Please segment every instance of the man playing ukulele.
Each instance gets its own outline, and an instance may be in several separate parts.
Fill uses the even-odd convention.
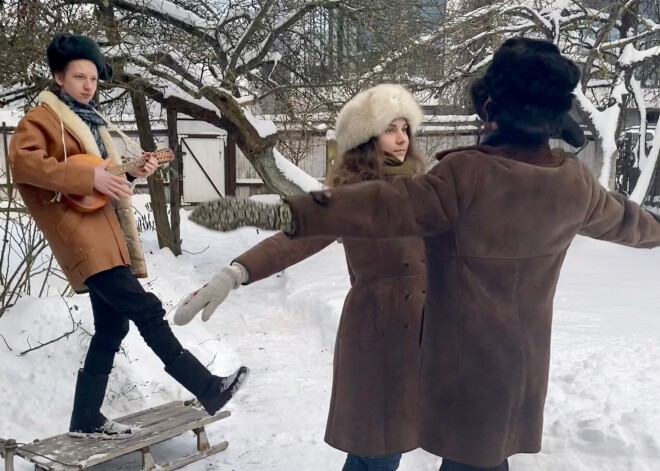
[[[83,35],[61,34],[54,37],[47,50],[47,59],[55,82],[50,90],[39,94],[39,105],[30,110],[20,122],[12,139],[9,154],[13,177],[26,206],[45,237],[64,274],[76,291],[89,290],[95,328],[83,366],[78,373],[70,430],[70,435],[106,438],[124,438],[132,434],[131,428],[109,420],[100,412],[114,358],[129,329],[129,320],[135,324],[147,344],[162,361],[167,372],[196,397],[209,414],[214,415],[241,386],[250,371],[242,366],[228,377],[215,376],[178,342],[164,318],[165,312],[159,299],[145,290],[130,270],[130,257],[122,229],[111,202],[92,212],[78,212],[64,204],[61,194],[84,196],[98,191],[115,199],[128,198],[132,195],[129,180],[106,171],[107,164],[120,161],[105,122],[95,110],[96,104],[92,101],[99,80],[110,80],[112,72],[96,42]],[[144,153],[145,164],[128,172],[130,177],[143,178],[155,173],[158,163],[152,154]],[[103,163],[95,167],[67,161],[69,156],[87,154],[103,158]]]

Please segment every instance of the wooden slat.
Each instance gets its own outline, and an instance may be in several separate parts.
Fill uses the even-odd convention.
[[[175,402],[116,419],[119,423],[132,424],[140,422],[142,424],[134,436],[125,440],[109,440],[73,438],[66,434],[56,436],[23,447],[16,452],[21,456],[34,462],[45,463],[54,471],[67,471],[89,467],[172,438],[192,429],[201,427],[232,415],[229,411],[223,411],[213,416],[209,416],[206,412],[186,406],[181,402]],[[49,463],[44,459],[30,453],[31,451],[52,458],[61,464]]]
[[[228,446],[228,442],[223,442],[211,448],[205,453],[197,453],[189,456],[167,464],[159,466],[159,471],[171,471],[182,467],[199,460],[215,454],[226,449]]]
[[[209,416],[206,412],[197,410],[184,406],[183,403],[178,403],[178,406],[163,408],[149,413],[134,415],[129,418],[123,417],[116,420],[118,422],[127,425],[133,425],[141,429],[151,428],[156,424],[169,417],[174,417],[184,415],[189,416],[192,420]]]
[[[183,405],[183,401],[175,401],[168,403],[155,407],[124,416],[114,420],[123,422],[133,420],[142,416],[159,413],[159,411],[173,409],[171,408],[179,407]]]

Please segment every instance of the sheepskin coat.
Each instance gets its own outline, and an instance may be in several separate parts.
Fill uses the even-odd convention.
[[[344,303],[335,345],[332,390],[325,439],[329,445],[349,453],[368,456],[385,455],[409,451],[419,446],[417,417],[420,352],[419,342],[426,287],[425,264],[423,243],[421,239],[408,237],[382,240],[344,239],[343,244],[346,256],[351,286]],[[281,233],[267,239],[234,260],[247,268],[250,283],[272,275],[313,255],[332,243],[334,239],[322,238],[291,240]]]
[[[24,202],[39,228],[43,233],[55,257],[75,291],[85,291],[84,281],[90,276],[117,266],[127,265],[131,262],[123,232],[111,202],[95,212],[81,213],[69,208],[55,196],[59,193],[89,195],[93,194],[94,168],[76,165],[66,161],[65,156],[80,154],[101,155],[92,133],[88,126],[64,103],[51,92],[45,91],[39,95],[40,105],[30,110],[19,123],[12,138],[9,153],[12,175]],[[109,157],[114,163],[119,163],[120,159],[108,130],[101,126],[100,133]]]
[[[577,234],[635,247],[655,247],[660,245],[660,223],[653,216],[619,194],[608,193],[584,165],[571,155],[552,151],[546,144],[534,146],[480,146],[451,152],[426,174],[413,178],[396,178],[390,183],[373,181],[286,199],[296,219],[296,237],[340,236],[378,238],[412,236],[424,236],[429,286],[421,336],[422,361],[420,385],[420,443],[423,448],[439,456],[478,467],[494,467],[515,453],[535,453],[541,450],[544,405],[548,384],[553,300],[560,271],[569,246]]]

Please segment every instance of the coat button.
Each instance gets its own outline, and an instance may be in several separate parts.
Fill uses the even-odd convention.
[[[405,325],[404,323],[404,327],[407,331],[408,330],[411,328],[410,324],[406,323]]]
[[[407,301],[411,299],[412,295],[410,293],[406,293],[405,297],[403,298]]]
[[[408,263],[404,263],[404,267],[407,268],[408,268],[410,264]]]

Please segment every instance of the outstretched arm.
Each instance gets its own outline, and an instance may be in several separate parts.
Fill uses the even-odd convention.
[[[437,164],[428,174],[413,178],[399,177],[390,182],[374,181],[315,192],[302,196],[287,198],[282,205],[270,205],[248,201],[241,201],[227,198],[201,204],[194,210],[189,219],[194,222],[214,230],[227,231],[246,226],[252,226],[273,230],[280,230],[293,237],[325,237],[390,238],[406,236],[425,236],[445,232],[458,218],[460,213],[470,202],[476,183],[475,170],[477,166],[469,162],[461,167],[461,178],[457,180],[455,169],[457,159],[448,158]]]
[[[242,284],[247,284],[268,277],[313,255],[332,243],[335,239],[319,238],[292,240],[281,233],[279,233],[266,239],[235,259],[229,267],[225,267],[204,286],[186,297],[182,302],[174,316],[174,322],[178,325],[188,324],[202,310],[202,321],[207,321],[232,290],[237,288]]]
[[[451,172],[444,173],[436,172],[413,178],[401,177],[388,182],[382,181],[375,181],[328,190],[314,192],[307,195],[285,198],[286,203],[290,206],[294,220],[294,237],[310,237],[322,235],[331,235],[337,237],[376,238],[390,238],[406,236],[425,236],[444,232],[457,219],[459,212],[459,200],[456,193],[456,186]]]
[[[281,232],[264,240],[239,256],[234,261],[245,267],[248,274],[248,279],[244,284],[252,283],[268,277],[300,262],[319,252],[336,240],[332,238],[315,238],[292,240]]]
[[[579,233],[594,238],[640,248],[648,248],[660,246],[660,221],[651,213],[643,209],[636,203],[629,200],[620,194],[606,191],[592,175],[588,173],[587,177],[591,192],[590,205],[582,227]]]

